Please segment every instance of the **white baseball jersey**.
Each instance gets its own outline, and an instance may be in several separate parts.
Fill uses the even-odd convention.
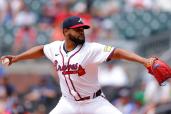
[[[103,45],[98,43],[93,43],[85,42],[84,45],[79,45],[73,50],[67,53],[65,51],[63,47],[64,47],[64,41],[56,41],[49,44],[45,45],[44,46],[44,52],[47,58],[51,60],[53,63],[55,67],[59,77],[62,94],[64,96],[74,100],[78,100],[85,97],[90,96],[92,96],[96,91],[100,89],[100,86],[98,80],[98,64],[99,64],[107,60],[111,53],[114,49],[114,47],[108,46]]]

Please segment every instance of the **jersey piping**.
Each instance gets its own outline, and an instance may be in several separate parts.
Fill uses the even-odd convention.
[[[80,99],[81,99],[81,95],[79,93],[76,89],[70,77],[70,74],[68,74],[68,78],[70,82],[72,87],[77,94]],[[68,88],[69,89],[69,93],[73,96],[76,101],[77,101],[76,97],[72,94],[71,89],[69,86],[68,80],[67,80],[65,75],[63,74],[64,77]],[[77,50],[79,51],[77,51],[70,56],[67,63],[69,66],[69,63],[72,57],[75,55],[81,50],[82,46]],[[59,49],[59,50],[62,57],[62,62],[64,66],[64,56],[62,52],[61,51],[61,45]],[[68,70],[69,72],[69,69]]]

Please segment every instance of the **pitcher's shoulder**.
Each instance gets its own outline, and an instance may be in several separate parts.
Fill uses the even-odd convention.
[[[86,42],[86,47],[90,47],[88,48],[94,47],[98,47],[99,45],[103,45],[101,43],[93,42]]]
[[[100,44],[101,43],[93,42],[85,42],[85,46],[96,46]]]

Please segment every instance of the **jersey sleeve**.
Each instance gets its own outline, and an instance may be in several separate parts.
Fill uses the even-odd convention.
[[[111,56],[111,54],[115,49],[115,47],[105,45],[97,43],[92,43],[91,50],[92,50],[91,53],[92,57],[91,55],[91,61],[92,59],[94,63],[101,63],[107,61],[109,61],[109,56]]]
[[[55,51],[53,50],[56,49],[56,48],[58,44],[57,42],[53,42],[45,45],[44,46],[43,50],[46,57],[53,62],[54,54]]]

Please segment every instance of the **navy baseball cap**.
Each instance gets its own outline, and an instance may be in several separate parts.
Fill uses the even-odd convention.
[[[83,27],[85,29],[89,29],[90,27],[90,26],[83,23],[82,18],[81,18],[77,16],[72,16],[64,20],[63,25],[63,29],[66,28],[74,28]]]

